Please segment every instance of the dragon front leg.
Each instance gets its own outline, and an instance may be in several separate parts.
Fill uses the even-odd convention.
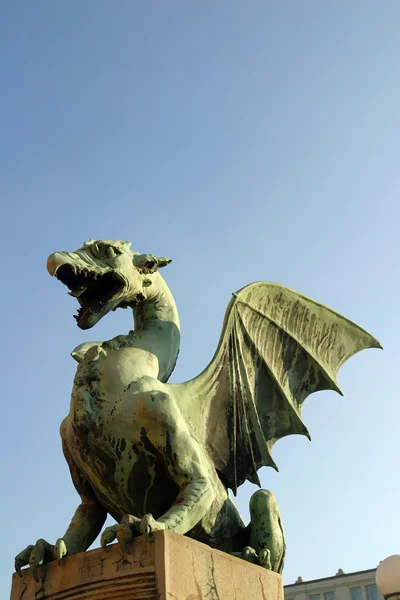
[[[184,535],[202,520],[215,498],[216,485],[212,483],[216,476],[215,472],[201,445],[194,438],[173,399],[169,394],[162,392],[153,392],[143,397],[141,412],[146,415],[146,434],[149,441],[163,458],[165,466],[172,480],[180,490],[174,503],[168,511],[156,520],[150,515],[145,515],[140,526],[142,533],[148,538],[152,532],[162,529],[167,529]]]
[[[59,563],[64,556],[78,553],[86,550],[97,537],[106,518],[106,511],[96,502],[92,503],[84,500],[77,509],[69,527],[63,537],[58,539],[54,545],[49,543],[43,539],[39,539],[35,545],[30,545],[21,552],[15,558],[15,570],[21,576],[21,568],[29,564],[35,581],[39,581],[38,568],[44,564],[56,559]]]
[[[54,545],[49,543],[43,539],[39,539],[35,545],[30,545],[21,552],[15,558],[15,570],[20,576],[22,567],[29,565],[35,580],[39,582],[38,568],[44,564],[56,559],[60,562],[64,556],[78,553],[86,550],[95,539],[100,532],[106,518],[106,511],[97,502],[91,502],[84,499],[76,511],[72,519],[71,523],[63,537],[58,539]]]
[[[93,542],[99,534],[107,516],[107,511],[99,502],[90,485],[86,478],[82,476],[69,450],[65,440],[63,437],[63,452],[68,464],[70,471],[72,480],[77,491],[81,498],[81,503],[78,507],[64,536],[57,540],[54,551],[55,557],[59,562],[65,556],[85,551]],[[64,431],[62,424],[61,429],[62,438]]]
[[[190,433],[187,425],[170,395],[159,391],[137,394],[135,401],[135,410],[145,432],[146,442],[162,460],[171,479],[180,491],[173,505],[156,520],[152,514],[145,514],[141,520],[126,514],[120,524],[107,528],[102,534],[102,545],[105,546],[117,538],[123,550],[129,552],[128,544],[134,536],[142,534],[148,540],[153,532],[166,529],[184,534],[191,530],[202,519],[209,509],[215,497],[216,485],[213,485],[213,475],[216,476],[201,446]]]
[[[35,580],[39,582],[38,568],[45,563],[55,560],[61,561],[64,556],[78,553],[86,550],[93,542],[99,533],[106,519],[107,511],[101,506],[87,481],[81,475],[67,448],[65,442],[63,442],[64,455],[68,463],[74,485],[81,498],[81,503],[78,507],[64,536],[56,541],[55,546],[40,538],[35,545],[30,545],[17,555],[15,559],[15,570],[19,575],[23,566],[29,565]]]

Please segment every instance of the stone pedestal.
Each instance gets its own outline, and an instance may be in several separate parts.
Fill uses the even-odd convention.
[[[143,538],[137,538],[132,545],[132,555],[124,555],[117,544],[113,545],[106,551],[99,549],[65,558],[60,566],[55,561],[39,569],[40,583],[35,583],[28,569],[23,570],[23,577],[13,574],[11,600],[238,600],[284,600],[281,576],[216,550],[183,536],[170,532],[156,532],[153,542],[146,543]]]

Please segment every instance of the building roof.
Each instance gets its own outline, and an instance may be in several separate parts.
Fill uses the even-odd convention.
[[[307,584],[321,582],[331,580],[336,580],[352,576],[372,574],[376,572],[376,568],[372,569],[365,570],[348,573],[342,573],[339,575],[335,575],[328,577],[320,578],[311,580],[303,581],[299,581],[295,583],[285,585],[284,588],[289,588],[297,586],[301,586]]]

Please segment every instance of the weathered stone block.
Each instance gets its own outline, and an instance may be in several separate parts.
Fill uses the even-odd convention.
[[[28,569],[23,570],[23,577],[13,574],[11,600],[238,600],[283,600],[282,580],[280,575],[223,553],[191,539],[171,532],[160,531],[155,534],[153,543],[146,543],[143,538],[137,538],[132,546],[133,555],[124,555],[117,543],[108,550],[97,549],[66,558],[59,567],[55,561],[39,569],[40,582],[36,584]]]

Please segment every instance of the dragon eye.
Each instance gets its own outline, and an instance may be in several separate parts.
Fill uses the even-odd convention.
[[[99,244],[93,244],[92,248],[92,252],[97,258],[104,259],[114,258],[117,254],[112,246],[107,244],[103,244],[97,243]]]
[[[107,258],[111,258],[115,257],[115,253],[112,247],[108,245],[104,245],[102,249],[102,254]]]

